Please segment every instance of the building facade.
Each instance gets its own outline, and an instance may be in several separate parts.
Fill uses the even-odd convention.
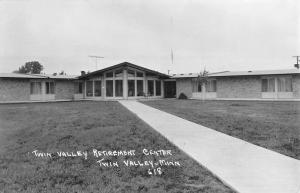
[[[177,95],[178,97],[180,93],[184,93],[189,98],[198,99],[243,100],[296,100],[300,99],[300,71],[296,69],[289,70],[282,70],[260,71],[231,72],[224,72],[208,74],[205,83],[200,84],[197,80],[198,74],[183,74],[172,76],[176,79]]]
[[[211,73],[206,76],[204,82],[197,81],[198,74],[194,73],[184,74],[178,74],[171,76],[127,62],[124,62],[119,64],[102,69],[87,74],[83,73],[79,76],[54,75],[32,74],[23,74],[9,73],[11,74],[0,73],[0,102],[47,101],[76,100],[107,100],[155,98],[178,98],[181,92],[191,99],[238,100],[300,100],[300,71],[296,69],[286,70],[256,71],[234,72],[227,72]]]

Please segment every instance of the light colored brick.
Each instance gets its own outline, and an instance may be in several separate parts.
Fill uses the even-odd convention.
[[[28,79],[14,79],[8,78],[10,79],[4,78],[0,78],[0,101],[29,101],[30,99],[30,83]]]

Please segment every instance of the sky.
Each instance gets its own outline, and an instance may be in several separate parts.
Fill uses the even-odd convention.
[[[63,70],[68,74],[80,74],[80,70],[92,71],[106,67],[126,61],[165,73],[182,73],[199,72],[205,69],[211,72],[227,70],[232,71],[249,70],[290,69],[297,60],[291,56],[300,55],[300,9],[298,0],[160,0],[103,0],[99,1],[85,0],[0,0],[0,72],[12,72],[29,61],[39,61],[44,67],[44,73],[50,73],[59,72]],[[95,55],[105,57],[97,60],[88,56]]]

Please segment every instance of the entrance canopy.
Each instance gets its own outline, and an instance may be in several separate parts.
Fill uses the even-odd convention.
[[[123,99],[138,98],[147,97],[160,98],[164,96],[164,79],[170,78],[168,75],[152,70],[127,62],[125,62],[106,68],[99,70],[81,76],[78,78],[84,81],[84,98],[115,99]]]

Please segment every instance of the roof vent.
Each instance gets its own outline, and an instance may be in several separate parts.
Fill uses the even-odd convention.
[[[189,75],[192,75],[194,73],[189,73]]]
[[[181,74],[179,75],[183,75],[185,74]]]
[[[253,71],[248,71],[249,73]]]

